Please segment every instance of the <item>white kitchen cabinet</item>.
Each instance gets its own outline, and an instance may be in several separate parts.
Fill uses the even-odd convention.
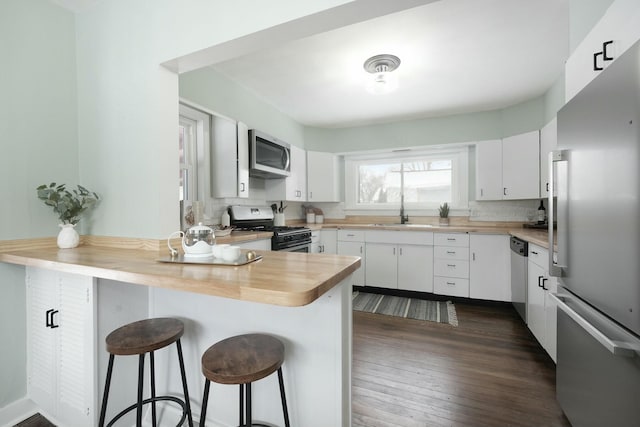
[[[337,229],[322,229],[320,232],[320,252],[330,254],[337,254]]]
[[[282,200],[303,202],[306,201],[307,193],[306,160],[306,151],[294,145],[290,145],[290,161],[291,165],[290,176],[282,179],[266,179],[265,184],[266,200]]]
[[[311,243],[309,249],[309,253],[322,253],[321,244],[320,230],[312,230],[311,233]]]
[[[433,232],[421,232],[378,230],[367,230],[365,234],[366,248],[366,285],[370,286],[426,292],[433,292]]]
[[[503,178],[503,200],[535,199],[540,197],[539,190],[540,176],[539,155],[540,151],[539,140],[540,131],[534,131],[505,138],[504,137],[502,146]]]
[[[398,250],[396,244],[380,243],[373,243],[367,242],[366,247],[366,285],[369,286],[396,289],[398,288],[398,267],[397,254]]]
[[[489,140],[476,143],[476,200],[501,200],[503,196],[502,175],[502,140]]]
[[[612,63],[640,38],[640,2],[636,0],[616,0],[609,7],[603,16],[576,48],[567,61],[565,67],[565,102],[569,101],[604,69]],[[605,61],[605,54],[611,59]]]
[[[549,194],[549,153],[557,148],[557,118],[553,118],[550,122],[541,129],[540,134],[540,198],[547,198]]]
[[[469,298],[510,302],[511,298],[511,288],[510,284],[511,276],[509,235],[504,235],[471,233],[469,243],[470,262],[469,279]]]
[[[537,245],[529,244],[528,270],[527,301],[527,322],[528,326],[538,341],[555,362],[556,358],[556,346],[557,326],[556,315],[557,307],[549,295],[557,290],[557,279],[550,276],[547,270],[548,256],[548,250]]]
[[[463,297],[469,297],[469,233],[434,233],[434,260],[433,264],[434,284],[434,293],[444,295]]]
[[[540,175],[539,166],[539,130],[522,134],[516,135],[499,140],[481,141],[476,143],[476,200],[500,200],[533,199],[539,198]]]
[[[31,267],[27,267],[26,281],[27,289],[27,393],[29,398],[61,425],[82,427],[95,424],[96,412],[95,343],[94,300],[95,280],[91,277],[76,275]]]
[[[211,159],[210,176],[211,196],[215,198],[235,197],[240,198],[249,198],[249,161],[248,128],[246,124],[220,116],[211,115],[211,143],[209,148]]]
[[[337,233],[337,254],[342,255],[346,255],[357,256],[361,258],[361,266],[353,274],[353,280],[352,282],[354,286],[365,286],[365,275],[366,265],[364,232],[363,230],[341,229]]]
[[[307,151],[307,200],[310,202],[339,202],[338,164],[338,158],[334,154],[323,152]]]

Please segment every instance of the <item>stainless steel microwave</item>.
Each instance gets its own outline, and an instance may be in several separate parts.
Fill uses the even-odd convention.
[[[250,176],[267,179],[282,178],[286,177],[290,175],[290,145],[285,142],[254,129],[249,131],[250,159]]]

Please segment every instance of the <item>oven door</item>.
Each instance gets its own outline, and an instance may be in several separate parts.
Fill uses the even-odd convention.
[[[271,249],[278,251],[295,252],[310,253],[310,242],[306,242],[302,243],[298,242],[292,242],[291,246],[283,247],[277,248],[279,249]]]

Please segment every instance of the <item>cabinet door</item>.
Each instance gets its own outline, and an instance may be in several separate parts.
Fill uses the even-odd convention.
[[[540,194],[541,198],[547,198],[549,194],[549,153],[557,148],[557,118],[555,118],[546,125],[540,130]]]
[[[545,338],[546,334],[545,317],[546,317],[544,303],[545,305],[545,295],[544,291],[538,284],[546,277],[544,269],[532,262],[528,262],[527,318],[528,326],[540,344],[544,347],[546,346]]]
[[[237,187],[237,197],[242,198],[249,198],[249,155],[248,126],[241,122],[237,122],[237,166],[238,170]]]
[[[307,187],[308,201],[317,202],[339,202],[338,192],[337,165],[337,157],[331,153],[307,151]]]
[[[471,255],[470,268],[470,298],[499,301],[511,301],[510,274],[511,276],[509,236],[503,235],[492,235],[470,234],[470,251]]]
[[[367,242],[366,249],[366,285],[371,286],[387,288],[398,288],[397,280],[398,276],[397,256],[398,248],[394,244],[374,243]]]
[[[364,286],[365,284],[366,256],[365,258],[365,246],[364,242],[346,241],[337,241],[337,253],[340,255],[348,255],[361,257],[361,267],[353,273],[353,285],[358,286]]]
[[[307,188],[306,179],[306,151],[296,146],[292,145],[291,148],[291,175],[286,179],[287,183],[287,200],[298,201],[306,201]]]
[[[337,253],[337,229],[324,229],[320,231],[320,239],[322,251],[324,253],[333,254]]]
[[[433,292],[433,262],[434,250],[432,246],[409,245],[401,245],[398,247],[397,280],[398,289],[410,290],[424,292]]]
[[[549,277],[546,283],[547,291],[545,291],[545,316],[546,348],[547,352],[554,361],[555,363],[557,360],[557,305],[554,300],[549,295],[557,292],[557,279],[554,277]]]
[[[522,199],[535,199],[540,197],[539,190],[540,186],[539,173],[539,131],[535,131],[517,135],[503,139],[502,150],[503,178],[503,199],[507,200]]]
[[[215,115],[211,117],[211,143],[209,147],[211,159],[210,176],[211,196],[215,198],[234,197],[238,197],[238,182],[239,178],[238,171],[238,142],[237,133],[239,128],[234,120]],[[248,135],[247,137],[247,157],[248,155]],[[247,172],[248,170],[248,156],[247,158]]]
[[[95,339],[94,302],[93,298],[95,285],[92,277],[55,272],[29,267],[27,271],[27,304],[28,318],[27,325],[28,347],[27,351],[28,395],[39,406],[58,420],[62,425],[74,427],[93,425],[97,416],[94,409],[96,395],[95,372]]]
[[[502,140],[489,140],[476,143],[476,200],[502,200],[503,196],[502,175]]]

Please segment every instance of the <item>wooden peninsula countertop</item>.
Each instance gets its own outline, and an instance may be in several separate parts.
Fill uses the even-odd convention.
[[[31,266],[148,286],[152,286],[254,302],[284,306],[303,306],[312,302],[346,278],[360,266],[360,257],[320,254],[309,255],[304,253],[255,251],[263,259],[241,266],[202,265],[161,263],[155,260],[167,255],[164,251],[98,246],[86,243],[74,249],[59,249],[48,244],[40,244],[37,238],[33,247],[0,246],[0,262]]]

